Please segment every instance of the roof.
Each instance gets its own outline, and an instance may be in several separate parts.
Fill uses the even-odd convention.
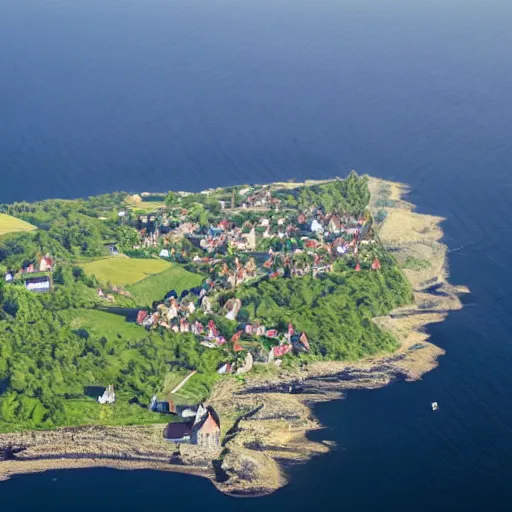
[[[206,434],[209,433],[214,433],[219,431],[220,429],[219,425],[217,424],[212,415],[209,411],[207,417],[200,427],[199,426],[199,431]]]
[[[164,439],[181,439],[186,437],[190,437],[192,430],[192,422],[176,423],[169,423],[164,430],[163,435]]]
[[[21,279],[25,280],[35,278],[43,277],[47,277],[49,278],[50,276],[49,272],[29,272],[21,274]]]
[[[146,319],[148,315],[147,311],[143,310],[140,310],[137,315],[136,323],[141,323]]]

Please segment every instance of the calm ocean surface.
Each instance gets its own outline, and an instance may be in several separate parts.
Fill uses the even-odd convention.
[[[337,441],[339,450],[292,469],[291,484],[268,498],[239,500],[220,495],[207,480],[147,471],[81,470],[17,477],[0,484],[1,511],[157,510],[163,506],[184,510],[275,510],[420,511],[512,510],[512,173],[512,3],[508,0],[192,0],[0,0],[0,202],[51,197],[73,197],[122,189],[130,191],[179,189],[198,190],[215,185],[346,174],[351,169],[412,184],[411,200],[423,211],[443,216],[453,284],[466,284],[473,290],[463,311],[451,314],[446,322],[431,327],[432,340],[447,351],[438,368],[418,383],[399,383],[378,391],[349,393],[346,400],[317,406],[316,412],[327,429],[316,436]],[[441,405],[436,414],[429,409],[433,399]]]

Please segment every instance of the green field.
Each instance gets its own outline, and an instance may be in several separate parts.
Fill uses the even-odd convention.
[[[161,300],[169,291],[174,289],[179,293],[186,289],[199,286],[203,280],[203,275],[190,272],[178,264],[174,264],[162,272],[150,276],[128,287],[127,288],[135,300],[139,305],[149,305],[157,300]]]
[[[66,426],[97,425],[117,426],[134,425],[144,425],[160,423],[167,423],[180,420],[180,416],[175,416],[155,413],[148,410],[137,405],[127,403],[127,397],[120,393],[116,392],[116,403],[112,405],[100,405],[94,398],[72,399],[67,400],[65,408],[66,414]]]
[[[101,283],[111,283],[112,285],[125,286],[137,304],[142,306],[151,305],[154,301],[162,299],[168,291],[173,289],[180,293],[185,289],[200,285],[204,276],[190,272],[178,264],[174,264],[158,259],[141,259],[129,258],[121,255],[88,262],[80,265],[87,274],[93,274]]]
[[[81,265],[86,273],[95,275],[100,282],[121,286],[130,285],[142,280],[153,274],[158,274],[171,267],[170,263],[164,261],[159,259],[134,259],[120,255],[118,256],[105,258],[88,262]]]
[[[0,236],[10,233],[28,231],[32,231],[37,229],[36,227],[24,221],[11,216],[6,215],[0,213]]]
[[[162,201],[143,201],[139,203],[130,206],[135,213],[150,213],[157,212],[159,209],[164,207],[165,203]]]
[[[74,330],[83,329],[87,330],[91,334],[97,336],[106,336],[114,339],[119,335],[126,339],[135,341],[143,338],[147,335],[147,331],[143,328],[134,323],[127,322],[123,316],[93,309],[69,309],[62,312],[61,316],[69,322],[69,326]]]

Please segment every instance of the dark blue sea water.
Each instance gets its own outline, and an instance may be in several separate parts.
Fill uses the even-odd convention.
[[[1,510],[149,510],[158,508],[248,510],[447,511],[503,511],[512,509],[512,181],[512,2],[505,0],[29,0],[0,0],[0,201],[88,195],[121,189],[130,191],[180,189],[196,190],[215,185],[346,174],[351,169],[412,184],[411,200],[423,211],[447,217],[444,226],[450,253],[451,281],[472,288],[465,309],[429,329],[433,342],[447,350],[438,368],[418,383],[400,383],[378,391],[349,393],[346,400],[317,406],[316,412],[326,427],[320,437],[337,441],[339,450],[292,470],[291,484],[268,498],[239,500],[220,495],[208,481],[182,475],[104,470],[82,470],[16,477],[0,485]],[[433,399],[441,405],[437,414],[429,410]]]

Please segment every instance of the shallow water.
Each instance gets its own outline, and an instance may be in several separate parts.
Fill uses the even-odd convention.
[[[511,257],[512,125],[511,2],[499,1],[312,0],[207,1],[132,0],[86,1],[0,0],[0,187],[0,202],[56,196],[73,197],[116,190],[199,189],[214,185],[346,174],[351,169],[412,184],[411,200],[424,212],[445,216],[445,240],[450,249],[451,282],[472,288],[465,309],[429,329],[433,341],[448,351],[437,369],[417,383],[400,383],[381,390],[349,393],[346,400],[317,406],[316,411],[327,430],[314,434],[337,441],[339,450],[293,469],[290,486],[261,500],[237,500],[220,495],[209,482],[194,477],[145,471],[84,470],[21,476],[0,484],[1,510],[144,510],[165,506],[196,508],[198,495],[210,506],[236,510],[292,508],[306,511],[317,505],[328,510],[509,510],[512,497],[512,414]],[[440,411],[431,412],[430,402],[439,401]]]

